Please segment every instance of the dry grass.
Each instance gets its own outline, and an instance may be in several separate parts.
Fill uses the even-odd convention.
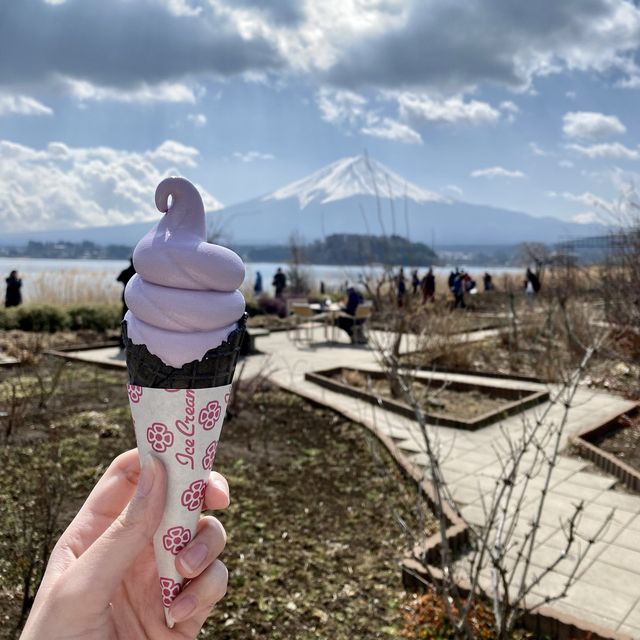
[[[53,272],[36,274],[30,277],[28,283],[25,283],[25,302],[43,304],[65,304],[118,303],[121,299],[122,285],[116,281],[111,272],[85,271],[78,269],[66,269]]]

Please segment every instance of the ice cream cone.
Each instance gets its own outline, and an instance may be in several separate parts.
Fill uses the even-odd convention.
[[[166,215],[137,245],[132,261],[138,273],[127,284],[125,296],[129,309],[123,322],[123,334],[129,377],[128,392],[140,458],[153,455],[164,464],[167,474],[167,494],[164,515],[153,539],[160,584],[159,590],[168,627],[174,626],[169,607],[181,590],[184,580],[175,567],[176,556],[194,537],[229,398],[233,376],[245,333],[244,299],[238,289],[244,277],[244,267],[239,257],[229,250],[206,242],[202,199],[193,185],[182,178],[167,178],[156,189],[156,204]],[[174,203],[168,207],[169,195]]]

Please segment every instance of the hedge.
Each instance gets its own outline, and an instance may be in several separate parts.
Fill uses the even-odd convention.
[[[121,320],[121,305],[67,305],[33,304],[12,308],[0,308],[0,328],[5,330],[18,329],[25,331],[47,332],[52,333],[68,329],[75,330],[87,329],[101,331],[118,328]]]

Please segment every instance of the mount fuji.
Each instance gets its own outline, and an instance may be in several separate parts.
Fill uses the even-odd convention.
[[[450,199],[408,181],[379,162],[364,155],[341,159],[300,180],[293,182],[266,195],[207,213],[209,226],[219,232],[236,247],[244,245],[286,245],[292,233],[297,233],[306,242],[321,239],[331,234],[348,233],[375,235],[402,235],[413,241],[439,245],[496,245],[535,241],[553,243],[571,238],[601,235],[608,231],[604,225],[567,222],[553,217],[536,217],[524,213]],[[24,245],[28,240],[77,242],[88,240],[101,245],[114,244],[134,245],[156,221],[124,225],[1,234],[0,245]]]
[[[351,233],[381,235],[401,235],[430,245],[433,239],[437,245],[494,245],[536,241],[550,243],[569,238],[601,234],[606,230],[602,225],[571,223],[552,217],[536,217],[524,213],[450,199],[409,182],[376,160],[362,155],[339,160],[302,179],[285,186],[267,195],[225,208],[214,213],[224,233],[228,234],[236,245],[246,244],[261,245],[285,244],[292,233],[297,233],[306,241],[313,241],[334,233]]]

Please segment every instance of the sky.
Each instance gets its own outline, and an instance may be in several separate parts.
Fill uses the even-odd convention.
[[[267,194],[342,157],[366,153],[415,184],[446,197],[581,222],[611,221],[633,194],[640,170],[640,5],[628,0],[251,0],[24,0],[0,3],[0,232],[119,224],[154,219],[153,191],[162,176],[183,175],[198,184],[209,210]]]

